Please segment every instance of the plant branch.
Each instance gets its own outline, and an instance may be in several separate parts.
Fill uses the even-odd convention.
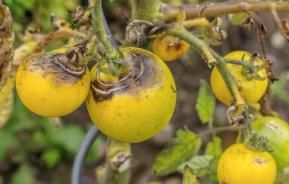
[[[154,22],[156,21],[160,14],[159,12],[161,3],[160,0],[130,0],[130,3],[132,11],[132,18],[135,19],[148,20],[146,21]]]
[[[273,9],[278,12],[289,12],[289,3],[287,2],[282,2],[260,1],[256,2],[250,1],[232,1],[230,2],[226,2],[210,4],[196,5],[183,5],[179,6],[171,5],[164,5],[161,9],[161,13],[163,13],[166,21],[172,21],[176,20],[177,17],[180,12],[184,10],[186,13],[186,17],[190,19],[191,18],[202,17],[217,16],[247,11],[258,12],[269,12]]]
[[[182,22],[182,25],[187,29],[191,29],[197,27],[206,27],[210,26],[210,22],[205,18],[197,18],[195,19],[187,20]]]
[[[114,48],[110,41],[109,37],[106,32],[105,28],[104,17],[102,7],[102,0],[91,0],[91,3],[96,3],[93,5],[94,7],[92,22],[93,29],[97,36],[97,37],[99,40],[103,45],[105,49],[105,56],[110,60],[115,59],[119,57],[119,53],[116,48]]]
[[[234,100],[234,103],[232,107],[232,111],[230,111],[229,122],[233,124],[234,123],[244,118],[243,114],[245,110],[246,105],[244,100],[241,95],[237,85],[232,75],[228,69],[226,63],[225,59],[222,57],[208,46],[205,42],[198,38],[188,31],[182,26],[178,25],[169,29],[167,33],[180,38],[184,40],[189,43],[189,44],[200,52],[206,61],[209,67],[216,66],[222,76],[229,91]]]
[[[131,155],[130,144],[110,139],[107,154],[107,164],[105,168],[100,167],[98,171],[97,170],[98,178],[98,182],[101,184],[126,184],[128,181],[128,171],[130,167],[131,159]]]
[[[178,37],[186,41],[193,47],[200,51],[200,52],[206,61],[209,66],[210,67],[211,67],[216,63],[216,59],[215,58],[211,52],[211,48],[207,46],[207,44],[192,34],[184,28],[181,26],[179,26],[172,29],[168,30],[168,34]]]
[[[213,130],[215,134],[226,131],[238,131],[243,129],[247,127],[243,126],[224,126],[222,127],[214,127]],[[203,136],[207,136],[207,134],[211,134],[211,130],[209,129],[207,129],[198,133],[198,136],[203,137]]]

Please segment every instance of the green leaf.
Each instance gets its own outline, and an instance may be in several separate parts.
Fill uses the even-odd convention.
[[[3,160],[5,158],[6,154],[9,150],[14,150],[17,154],[17,150],[21,149],[19,141],[17,139],[14,134],[8,131],[6,131],[0,130],[0,160]]]
[[[196,184],[198,183],[197,180],[196,176],[189,167],[185,167],[183,174],[183,184]]]
[[[242,22],[243,24],[245,20],[250,16],[249,13],[245,12],[241,12],[239,13],[229,14],[229,21],[234,25],[242,25]]]
[[[282,74],[278,76],[279,78],[279,80],[274,82],[271,86],[272,96],[274,96],[285,102],[288,106],[289,105],[289,101],[288,90],[286,88],[288,84],[289,80],[289,72],[283,72]]]
[[[55,135],[51,135],[53,140],[56,144],[60,145],[68,152],[73,156],[77,153],[79,149],[84,137],[84,133],[82,129],[80,127],[73,125],[66,125],[66,126],[60,129],[55,132]]]
[[[208,174],[209,177],[212,182],[216,182],[217,180],[216,174],[217,168],[217,164],[220,157],[223,151],[222,148],[221,143],[221,139],[219,137],[215,136],[214,136],[212,140],[208,143],[206,147],[205,154],[214,156],[213,157],[213,161],[212,159],[211,161],[209,169]]]
[[[87,160],[88,163],[95,162],[99,157],[100,150],[101,146],[105,144],[103,139],[100,137],[98,137],[94,142],[92,146],[91,147],[86,160]]]
[[[35,183],[35,172],[31,166],[27,164],[22,164],[13,175],[12,180],[12,184],[31,184]]]
[[[216,102],[215,97],[214,97],[208,84],[205,80],[201,80],[201,85],[198,92],[198,96],[197,99],[196,108],[198,116],[202,122],[203,123],[207,123],[212,122],[213,118],[213,115],[215,107]]]
[[[187,130],[179,130],[178,129],[176,138],[173,139],[169,144],[167,148],[166,148],[157,156],[155,161],[153,165],[153,170],[155,174],[161,176],[169,174],[174,172],[177,171],[178,167],[182,164],[189,160],[194,156],[196,155],[199,150],[201,143],[201,139],[197,137],[197,135],[191,131]]]
[[[215,157],[215,158],[219,158],[221,156],[222,152],[221,139],[219,137],[215,136],[214,136],[212,140],[208,143],[206,147],[205,154],[211,155]]]
[[[197,175],[198,176],[202,176],[207,175],[210,171],[211,161],[215,158],[211,155],[197,155],[188,161],[182,164],[178,169],[180,171],[184,171],[185,168],[188,167],[193,171],[193,173]]]
[[[55,148],[53,148],[45,150],[41,156],[41,160],[43,160],[45,162],[46,166],[50,168],[53,167],[60,161],[61,157],[61,151],[59,149]]]

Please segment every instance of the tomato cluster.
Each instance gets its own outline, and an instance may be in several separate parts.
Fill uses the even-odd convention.
[[[252,133],[255,132],[257,136],[263,137],[268,140],[268,145],[272,150],[272,152],[264,151],[251,145],[247,142],[234,144],[225,150],[218,163],[218,179],[219,183],[244,184],[242,183],[255,184],[259,183],[266,184],[273,184],[275,181],[277,171],[281,173],[284,168],[289,166],[289,158],[287,154],[289,151],[289,143],[288,139],[289,135],[289,127],[288,123],[277,117],[271,117],[259,117],[251,123],[253,128]],[[224,56],[229,74],[236,84],[241,96],[247,104],[256,104],[260,100],[267,90],[269,82],[269,80],[266,69],[266,61],[260,57],[252,55],[248,52],[244,51],[234,51]],[[217,67],[214,67],[211,73],[210,81],[212,90],[217,99],[225,105],[229,106],[235,103],[231,93],[227,86],[225,81],[222,75],[219,71]]]
[[[28,57],[19,66],[16,76],[16,88],[19,96],[24,105],[33,112],[40,115],[48,117],[63,116],[72,112],[76,109],[86,100],[86,105],[91,119],[104,134],[114,139],[127,142],[139,142],[150,138],[163,128],[169,121],[174,111],[176,100],[176,86],[172,75],[169,69],[159,57],[148,51],[132,47],[121,49],[124,63],[128,68],[126,73],[116,77],[111,74],[102,72],[97,65],[90,72],[82,60],[82,54],[74,50],[67,52],[61,50],[56,52],[35,54]]]

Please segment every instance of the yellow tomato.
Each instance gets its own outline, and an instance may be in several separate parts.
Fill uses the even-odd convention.
[[[97,79],[98,74],[92,71],[92,89],[89,94],[86,103],[89,114],[92,120],[100,131],[109,137],[120,141],[129,142],[140,142],[150,138],[160,131],[169,121],[174,111],[176,100],[176,86],[172,75],[169,69],[161,59],[148,51],[137,48],[130,47],[121,49],[124,55],[124,61],[130,63],[131,66],[127,75],[123,76],[117,81],[106,80],[102,81]],[[110,79],[106,77],[105,79]]]
[[[235,80],[237,85],[239,88],[241,96],[243,97],[245,101],[251,103],[255,103],[259,101],[266,91],[268,86],[268,79],[265,68],[264,68],[257,72],[259,76],[265,79],[248,79],[242,72],[243,68],[241,65],[231,64],[227,64],[228,69]],[[217,99],[226,105],[232,105],[233,99],[218,69],[214,67],[211,73],[210,81],[213,93],[214,93]],[[233,60],[244,61],[249,61],[254,62],[254,66],[259,66],[264,64],[264,61],[259,58],[254,58],[255,62],[251,60],[251,53],[244,51],[235,51],[226,55],[225,58]]]
[[[218,163],[217,173],[218,177],[218,182],[221,184],[273,184],[275,180],[276,174],[276,165],[274,160],[272,156],[268,152],[252,150],[247,147],[246,145],[242,144],[234,144],[227,148],[221,156],[221,157]]]
[[[88,70],[83,65],[84,69],[83,74],[76,75],[68,72],[54,62],[53,62],[57,54],[55,53],[48,53],[42,54],[35,54],[28,57],[21,64],[18,69],[16,76],[16,88],[19,96],[24,105],[33,112],[39,115],[49,117],[63,116],[70,113],[78,108],[85,100],[88,94],[90,86],[90,78]],[[62,58],[66,56],[63,53]]]
[[[162,36],[157,36],[153,41],[152,46],[153,52],[157,55],[163,60],[169,62],[169,61],[173,61],[179,59],[186,54],[190,46],[188,43],[176,37],[169,35],[160,35]]]

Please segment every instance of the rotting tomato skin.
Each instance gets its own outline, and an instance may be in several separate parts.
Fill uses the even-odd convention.
[[[268,152],[252,150],[248,148],[245,144],[233,144],[224,151],[219,160],[217,169],[218,181],[221,184],[273,184],[275,180],[276,176],[276,165],[274,160],[272,156]]]
[[[158,36],[153,40],[152,44],[152,48],[153,52],[157,55],[164,61],[169,62],[174,61],[181,58],[182,57],[187,53],[190,47],[190,45],[186,42],[176,37],[169,35],[164,34],[159,36]]]
[[[231,74],[235,80],[237,85],[240,89],[240,93],[246,102],[253,103],[253,104],[258,102],[267,90],[269,80],[266,73],[266,69],[264,68],[258,72],[259,76],[264,77],[264,80],[260,80],[254,79],[248,80],[242,73],[242,66],[228,63],[226,65]],[[228,89],[222,76],[216,67],[214,67],[211,73],[210,80],[211,87],[214,94],[219,101],[228,106],[232,104],[233,99]],[[227,59],[237,60],[241,61],[242,59],[249,62],[251,54],[245,51],[232,51],[223,57]],[[264,61],[258,58],[256,65],[261,65]]]
[[[268,138],[268,145],[273,149],[272,153],[271,153],[276,162],[278,170],[281,171],[286,167],[289,166],[289,155],[288,157],[289,149],[289,127],[288,123],[281,119],[277,117],[272,117],[268,116],[266,117],[262,117],[257,119],[252,122],[252,126],[255,131],[260,135],[265,136]]]
[[[51,58],[55,56],[56,53],[41,53],[39,54],[34,54],[28,57],[20,64],[16,74],[16,90],[21,100],[26,107],[33,112],[39,115],[47,117],[55,117],[67,115],[77,109],[85,100],[88,94],[90,87],[90,76],[87,68],[81,76],[76,76],[68,73],[51,61]]]
[[[170,119],[174,111],[176,102],[176,86],[172,75],[170,71],[163,61],[157,56],[146,50],[132,47],[127,47],[120,50],[124,54],[125,58],[130,56],[130,54],[136,55],[143,58],[144,66],[144,71],[142,76],[136,81],[131,84],[127,87],[120,90],[113,91],[108,97],[100,97],[91,90],[86,101],[86,105],[90,116],[97,128],[107,136],[120,141],[134,143],[146,140],[153,136],[166,126]],[[95,78],[95,72],[92,70],[92,85],[93,86]],[[134,63],[140,60],[133,60]]]

